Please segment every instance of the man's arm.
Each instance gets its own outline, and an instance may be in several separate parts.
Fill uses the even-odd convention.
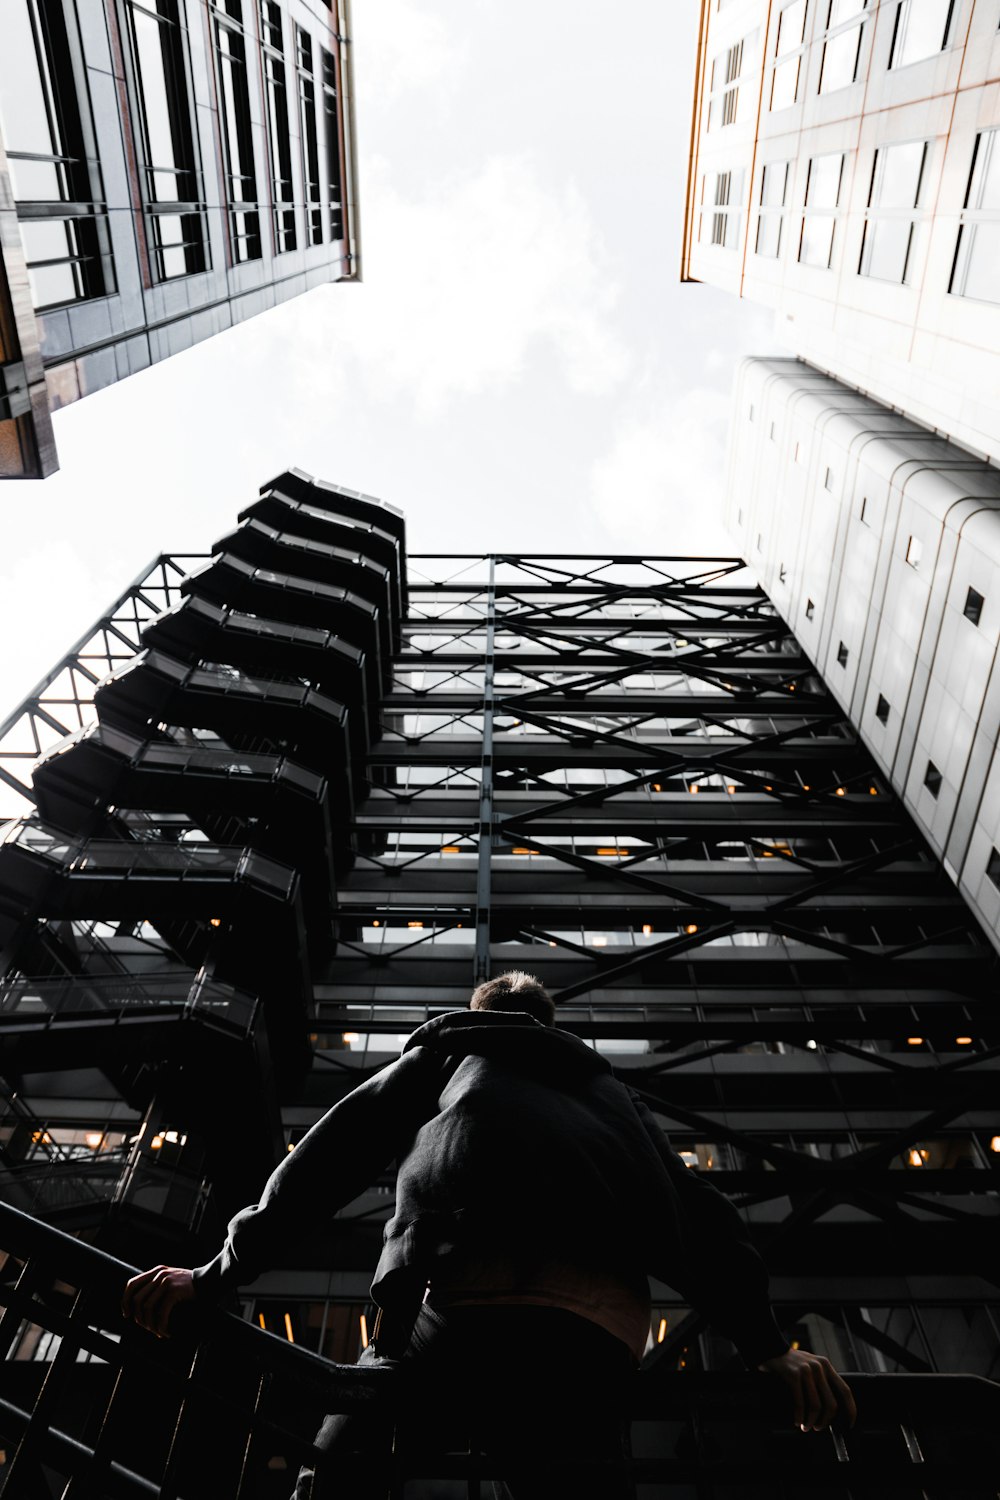
[[[234,1287],[253,1280],[279,1258],[286,1243],[325,1222],[366,1188],[407,1145],[417,1128],[435,1112],[444,1077],[441,1057],[427,1047],[416,1047],[366,1081],[333,1107],[303,1138],[271,1174],[258,1204],[243,1209],[231,1220],[225,1244],[214,1259],[196,1270],[158,1265],[130,1280],[125,1290],[122,1313],[161,1337],[167,1335],[170,1317],[177,1304],[196,1300],[215,1301]]]
[[[825,1429],[840,1411],[851,1426],[857,1411],[849,1388],[826,1358],[791,1348],[778,1326],[770,1306],[767,1268],[751,1241],[746,1226],[734,1205],[700,1173],[688,1168],[672,1148],[649,1108],[630,1090],[637,1111],[668,1172],[680,1206],[684,1264],[670,1269],[665,1278],[687,1297],[712,1324],[733,1341],[748,1364],[780,1378],[792,1396],[795,1424],[803,1431]]]

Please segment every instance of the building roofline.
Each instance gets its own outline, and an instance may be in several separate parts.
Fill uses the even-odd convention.
[[[690,275],[691,241],[693,230],[696,195],[696,166],[700,133],[700,123],[704,94],[704,81],[711,0],[701,0],[699,18],[691,118],[690,136],[682,237],[680,276],[681,282],[695,282],[699,279]]]

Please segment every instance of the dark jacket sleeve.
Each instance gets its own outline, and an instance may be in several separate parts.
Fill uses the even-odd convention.
[[[406,1145],[419,1125],[435,1112],[443,1080],[442,1059],[429,1048],[419,1047],[407,1052],[352,1091],[315,1124],[271,1174],[258,1204],[245,1208],[232,1219],[224,1247],[213,1260],[193,1271],[197,1298],[211,1301],[255,1278],[276,1263],[287,1243],[324,1223],[371,1184]]]
[[[679,1266],[670,1266],[663,1276],[720,1332],[731,1339],[748,1364],[755,1365],[785,1352],[789,1347],[776,1322],[769,1301],[767,1268],[750,1240],[746,1227],[736,1207],[700,1173],[687,1167],[670,1146],[669,1141],[650,1111],[631,1090],[635,1108],[667,1171],[677,1196],[680,1211],[681,1255]]]

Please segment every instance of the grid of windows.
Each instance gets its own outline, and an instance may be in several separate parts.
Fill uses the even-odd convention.
[[[323,235],[317,125],[316,94],[312,38],[302,27],[296,26],[296,46],[301,148],[306,210],[306,237],[310,246],[322,243]]]
[[[113,266],[88,95],[79,64],[79,42],[72,5],[59,0],[4,0],[0,54],[0,115],[33,303],[37,310],[105,295],[114,290]]]
[[[272,210],[275,248],[278,253],[295,250],[296,236],[291,148],[281,10],[274,0],[261,0],[261,29],[265,101],[272,190]]]
[[[844,153],[832,153],[810,158],[798,258],[801,264],[828,269],[831,265],[837,213],[839,207],[844,171]]]
[[[875,154],[859,270],[861,275],[901,284],[907,280],[916,228],[915,210],[919,205],[928,145],[924,140],[879,147]]]
[[[189,72],[185,46],[184,18],[177,0],[127,0],[126,16],[129,47],[131,100],[142,161],[142,190],[154,278],[161,281],[206,270],[208,264],[204,190],[192,118]]]
[[[744,173],[740,170],[713,173],[713,184],[710,190],[709,213],[702,215],[700,234],[707,234],[710,243],[724,249],[735,249],[738,244]],[[703,195],[705,191],[705,179],[703,179]]]
[[[754,31],[725,49],[712,61],[709,80],[711,93],[708,111],[708,130],[734,124],[739,115],[740,83],[742,78],[754,70],[759,33]]]
[[[1000,127],[977,134],[949,290],[951,294],[1000,304]]]
[[[242,25],[242,0],[225,0],[224,6],[216,6],[213,18],[214,41],[218,74],[220,118],[230,225],[232,260],[236,263],[259,259],[262,253],[256,172],[254,166],[246,46]]]

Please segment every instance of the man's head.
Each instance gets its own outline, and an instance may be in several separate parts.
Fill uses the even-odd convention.
[[[555,1015],[554,1001],[542,984],[535,977],[520,971],[510,971],[480,985],[474,992],[470,1001],[470,1009],[527,1013],[548,1027],[554,1025]]]

